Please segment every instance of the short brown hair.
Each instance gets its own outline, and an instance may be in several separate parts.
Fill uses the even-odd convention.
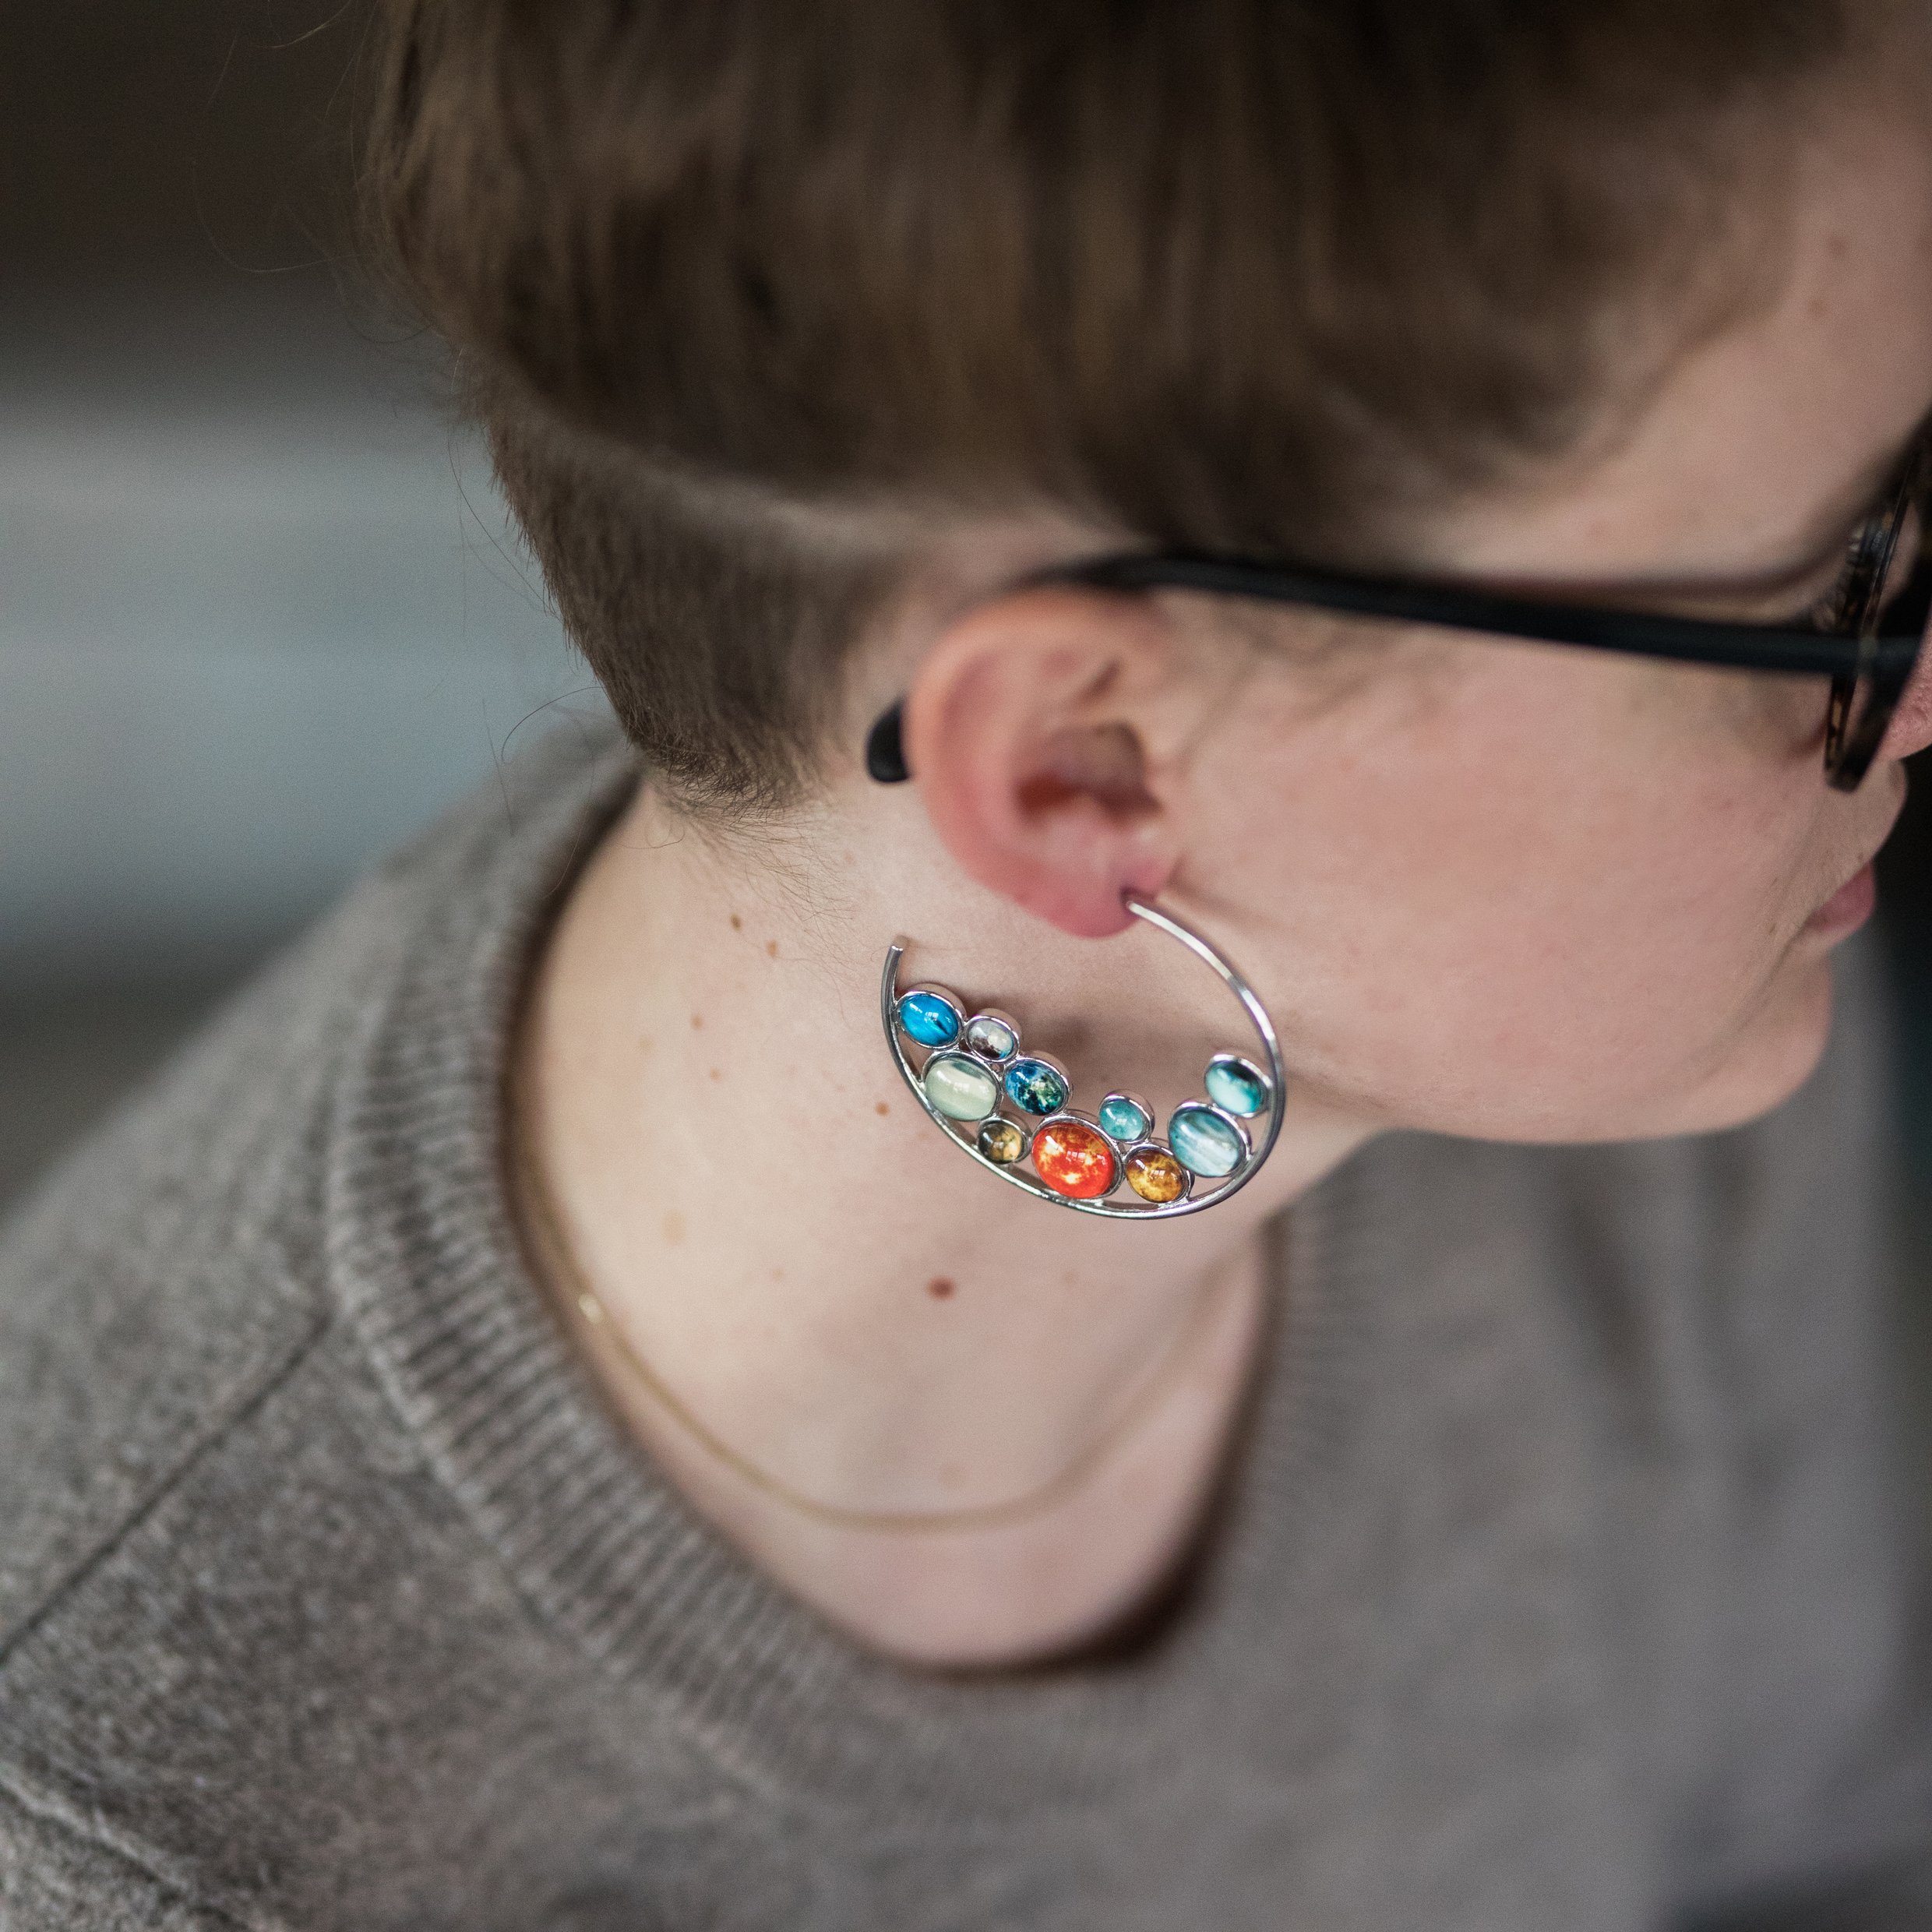
[[[414,301],[457,347],[503,482],[569,628],[634,739],[674,791],[700,806],[781,807],[809,782],[845,652],[904,572],[890,547],[818,541],[787,509],[908,501],[962,514],[1051,506],[1133,539],[1201,548],[1355,555],[1384,540],[1401,510],[1571,448],[1647,362],[1627,350],[1662,297],[1705,287],[1740,168],[1740,124],[1836,60],[1848,30],[1839,0],[391,0],[363,167],[374,234]]]

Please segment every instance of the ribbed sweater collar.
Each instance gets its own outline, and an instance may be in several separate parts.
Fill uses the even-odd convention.
[[[535,952],[579,868],[634,788],[635,763],[612,733],[561,732],[365,884],[365,913],[380,933],[332,1117],[328,1210],[331,1264],[340,1293],[382,1381],[437,1473],[539,1618],[696,1736],[734,1775],[800,1803],[1015,1815],[1116,1800],[1124,1785],[1157,1788],[1175,1753],[1198,1744],[1269,1644],[1289,1641],[1301,1579],[1296,1532],[1325,1504],[1320,1445],[1334,1404],[1345,1401],[1353,1278],[1366,1264],[1349,1229],[1350,1169],[1301,1204],[1276,1243],[1278,1293],[1270,1348],[1211,1539],[1183,1606],[1133,1655],[996,1674],[924,1673],[869,1655],[763,1575],[697,1516],[608,1413],[559,1331],[523,1260],[503,1182],[506,1055],[517,1001]]]

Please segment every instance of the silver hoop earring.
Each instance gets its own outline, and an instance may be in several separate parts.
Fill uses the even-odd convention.
[[[998,1007],[970,1007],[946,987],[924,982],[900,989],[897,971],[908,942],[896,939],[886,956],[880,991],[882,1022],[894,1061],[908,1089],[940,1128],[984,1167],[1035,1197],[1091,1215],[1147,1220],[1198,1212],[1227,1200],[1254,1176],[1271,1152],[1280,1131],[1285,1076],[1276,1032],[1267,1012],[1240,972],[1213,944],[1169,911],[1128,894],[1123,903],[1136,918],[1177,940],[1212,968],[1239,1001],[1261,1046],[1260,1059],[1229,1051],[1215,1054],[1204,1071],[1204,1098],[1185,1101],[1171,1112],[1165,1137],[1156,1137],[1155,1112],[1137,1095],[1109,1091],[1091,1114],[1074,1109],[1073,1080],[1060,1061],[1023,1042],[1020,1022]]]

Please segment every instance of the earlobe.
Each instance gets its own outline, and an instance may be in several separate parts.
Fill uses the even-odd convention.
[[[1097,592],[1055,589],[1023,591],[975,609],[937,641],[908,693],[902,725],[906,756],[936,830],[968,875],[1063,930],[1079,936],[1106,937],[1130,925],[1122,894],[1153,897],[1164,888],[1177,860],[1179,841],[1169,774],[1155,769],[1162,707],[1172,704],[1176,655],[1165,621],[1148,605]]]

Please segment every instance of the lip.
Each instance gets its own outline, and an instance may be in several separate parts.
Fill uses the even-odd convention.
[[[1807,923],[1807,931],[1840,937],[1859,929],[1870,918],[1877,901],[1874,864],[1870,861],[1819,908]]]

